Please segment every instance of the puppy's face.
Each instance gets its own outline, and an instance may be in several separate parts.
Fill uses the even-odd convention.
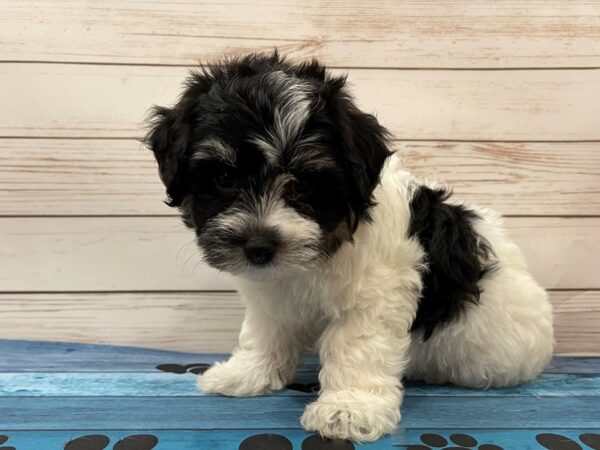
[[[194,229],[206,261],[213,267],[239,275],[255,278],[275,277],[310,269],[318,259],[328,258],[344,242],[350,240],[359,222],[368,219],[368,211],[372,204],[372,193],[384,160],[389,154],[386,144],[386,132],[373,117],[358,111],[344,89],[344,79],[327,76],[324,68],[316,63],[294,66],[275,56],[269,57],[253,56],[231,62],[192,75],[180,100],[173,109],[157,108],[147,144],[154,152],[172,206],[180,207],[185,223]]]

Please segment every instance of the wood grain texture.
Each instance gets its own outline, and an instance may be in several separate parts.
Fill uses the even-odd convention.
[[[0,416],[0,429],[17,430],[114,429],[127,430],[150,429],[205,430],[239,428],[241,422],[245,428],[258,429],[285,429],[299,427],[299,420],[305,405],[316,397],[273,397],[252,398],[200,397],[28,397],[0,398],[0,410],[11,412]],[[408,397],[404,399],[402,426],[408,428],[462,429],[492,428],[513,429],[545,428],[597,428],[598,397],[519,397],[518,403],[511,397],[482,397]]]
[[[161,203],[165,195],[152,154],[136,140],[4,139],[0,139],[0,215],[176,215],[177,211]],[[600,143],[464,143],[442,142],[395,142],[394,147],[401,154],[405,167],[421,178],[446,183],[454,189],[455,198],[493,208],[506,215],[600,215]]]
[[[96,217],[32,218],[0,218],[0,234],[4,241],[0,251],[0,285],[4,291],[143,291],[200,290],[227,290],[236,288],[233,279],[203,265],[195,244],[193,232],[186,229],[177,217]],[[525,218],[507,218],[506,223],[511,235],[524,251],[536,279],[546,288],[577,289],[584,288],[591,289],[600,288],[600,281],[597,276],[598,260],[600,253],[600,218]]]
[[[0,354],[5,355],[0,361],[0,372],[84,372],[88,373],[103,372],[139,372],[156,373],[156,366],[164,363],[185,365],[212,362],[226,359],[229,355],[212,353],[191,353],[123,346],[37,341],[0,339]],[[586,358],[554,357],[553,362],[553,373],[584,373],[591,374],[600,373],[600,358]],[[315,372],[320,364],[315,356],[307,356],[296,372]]]
[[[92,443],[90,435],[101,436],[105,443],[94,448],[104,448],[109,442],[113,448],[135,448],[124,443],[142,442],[133,435],[151,435],[163,450],[234,449],[249,436],[266,433],[284,436],[297,448],[304,447],[309,433],[300,429],[298,419],[305,405],[316,398],[315,394],[292,394],[286,391],[253,399],[242,399],[202,395],[194,389],[194,376],[158,373],[120,372],[123,368],[131,369],[144,360],[153,365],[165,356],[177,360],[185,356],[209,362],[214,355],[161,352],[130,348],[15,341],[0,341],[0,367],[12,367],[14,373],[0,373],[0,406],[4,414],[0,415],[0,442],[9,448],[30,449],[54,449],[75,447],[76,443]],[[536,448],[541,433],[552,433],[555,441],[572,443],[571,448],[581,448],[574,442],[583,442],[592,448],[600,435],[597,426],[598,375],[587,374],[590,367],[598,367],[599,358],[554,358],[553,366],[569,370],[563,375],[543,374],[537,381],[515,388],[484,390],[409,385],[402,407],[403,417],[401,425],[389,436],[360,448],[377,449],[412,446],[425,441],[425,434],[436,434],[440,440],[458,443],[460,432],[476,443],[461,443],[469,447],[513,449]],[[27,359],[35,366],[64,367],[69,373],[20,372],[30,370]],[[300,377],[317,377],[313,366],[311,373],[299,373]],[[95,373],[111,366],[111,373]],[[82,373],[94,364],[95,371]],[[82,364],[86,356],[91,364]]]
[[[0,315],[8,322],[0,332],[0,337],[6,339],[53,340],[68,342],[81,342],[135,346],[156,349],[205,352],[231,352],[236,345],[243,314],[243,305],[237,293],[187,293],[183,293],[100,294],[0,294]]]
[[[519,218],[506,218],[506,224],[510,235],[525,254],[533,275],[545,288],[565,289],[600,288],[600,282],[597,278],[600,254],[600,218],[539,218],[521,217]]]
[[[386,0],[376,0],[366,3],[360,0],[337,0],[324,3],[318,0],[278,2],[274,0],[186,2],[160,1],[108,1],[99,3],[56,1],[39,2],[6,0],[0,3],[3,13],[0,29],[0,59],[12,61],[52,61],[153,64],[192,64],[201,59],[220,57],[223,52],[237,54],[252,51],[270,51],[277,46],[283,53],[301,58],[317,56],[332,65],[352,67],[579,67],[600,66],[600,7],[594,1],[536,0],[517,2],[502,0],[440,2],[435,0],[398,3]]]
[[[422,179],[433,180],[448,184],[453,190],[454,198],[495,209],[505,215],[537,215],[541,216],[562,215],[600,215],[600,143],[467,143],[435,142],[399,142],[396,146],[407,169]]]
[[[0,210],[2,215],[121,215],[150,214],[175,215],[176,211],[168,207],[161,201],[165,199],[165,191],[159,179],[157,167],[151,152],[136,140],[85,140],[1,139],[0,144]]]
[[[0,218],[0,234],[5,242],[0,251],[0,265],[3,269],[0,275],[0,285],[4,291],[66,291],[181,290],[211,290],[234,289],[235,285],[231,278],[209,268],[203,264],[195,243],[194,233],[186,228],[177,217],[119,217],[111,218]]]
[[[600,140],[600,128],[596,125],[600,113],[600,70],[442,71],[353,69],[348,72],[351,88],[364,110],[376,112],[382,123],[401,139],[564,141],[569,140]],[[0,69],[0,97],[12,108],[0,110],[0,136],[41,137],[140,137],[143,133],[142,122],[152,104],[173,104],[187,73],[187,68],[38,64],[1,64]]]
[[[243,317],[243,306],[238,294],[213,292],[201,293],[112,293],[0,294],[0,314],[6,323],[0,331],[0,339],[58,340],[68,342],[84,342],[100,344],[112,344],[188,352],[231,352],[237,344],[237,338]],[[556,346],[555,353],[561,355],[600,355],[600,331],[597,326],[600,321],[600,291],[549,291],[554,308]]]
[[[0,360],[0,372],[56,372],[60,373],[135,372],[156,373],[156,366],[165,363],[186,365],[190,364],[209,363],[227,358],[226,354],[191,353],[123,346],[90,344],[0,339],[0,354],[5,355]],[[591,375],[600,374],[600,357],[589,357],[555,356],[544,373],[555,374],[586,374]],[[319,366],[318,357],[311,355],[306,357],[296,372],[316,373]]]
[[[197,396],[202,397],[219,395],[201,392],[196,385],[197,375],[192,373],[178,374],[160,372],[154,373],[119,372],[109,373],[58,373],[54,372],[0,373],[0,397],[76,397],[81,396],[96,397],[109,396],[132,397],[160,397]],[[555,397],[600,396],[600,375],[562,374],[542,374],[534,381],[515,387],[485,390],[485,395],[489,397]],[[416,382],[406,381],[404,385],[404,397],[449,397],[456,396],[467,397],[482,396],[482,390],[465,388],[454,386],[434,386]],[[266,395],[282,397],[292,397],[313,396],[313,393],[286,388]],[[317,373],[298,373],[293,383],[315,383],[318,379]]]
[[[544,372],[547,373],[570,373],[593,374],[600,373],[600,357],[596,357],[584,358],[576,356],[562,356],[560,357],[554,357]]]
[[[578,355],[600,355],[600,299],[600,291],[561,291],[549,293],[554,307],[556,348],[556,353]]]
[[[374,113],[393,132],[407,168],[419,176],[449,183],[459,198],[518,217],[507,220],[513,237],[524,248],[536,277],[553,290],[559,353],[598,355],[600,220],[600,193],[600,3],[589,0],[508,0],[403,2],[344,0],[323,1],[231,0],[200,2],[145,1],[141,0],[103,2],[0,0],[0,96],[7,107],[0,109],[0,217],[0,311],[10,319],[1,336],[110,342],[178,349],[230,350],[242,313],[236,295],[177,292],[172,291],[234,289],[233,281],[199,263],[191,232],[185,230],[161,202],[165,195],[150,154],[135,140],[144,134],[143,121],[151,104],[173,104],[190,65],[228,53],[267,52],[276,47],[294,59],[317,56],[348,78],[361,107]],[[9,291],[39,292],[21,296]],[[73,295],[60,291],[89,291]]]

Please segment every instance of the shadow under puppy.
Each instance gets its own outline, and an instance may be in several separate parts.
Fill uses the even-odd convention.
[[[326,437],[371,441],[393,431],[400,419],[403,377],[482,388],[512,385],[536,377],[548,362],[553,350],[552,311],[545,292],[529,275],[522,253],[506,235],[499,216],[490,210],[449,203],[445,190],[424,185],[402,169],[400,160],[389,151],[387,132],[372,115],[359,111],[345,86],[345,78],[330,74],[316,61],[296,65],[274,56],[252,55],[193,71],[177,104],[171,108],[156,107],[146,143],[155,154],[171,206],[180,208],[186,225],[193,229],[207,264],[237,276],[246,311],[238,346],[229,361],[217,364],[201,376],[198,384],[203,391],[233,396],[255,396],[288,385],[303,354],[316,348],[322,362],[319,399],[307,406],[300,423]]]

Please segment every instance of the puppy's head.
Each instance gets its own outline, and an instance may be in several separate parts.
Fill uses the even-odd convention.
[[[352,235],[360,221],[369,220],[369,208],[373,205],[372,192],[378,182],[380,170],[389,153],[386,141],[387,133],[374,117],[358,110],[344,87],[345,79],[328,74],[324,67],[315,62],[299,65],[290,64],[275,54],[268,57],[254,55],[205,68],[192,74],[180,99],[173,108],[156,108],[146,142],[158,161],[160,175],[166,187],[169,206],[180,207],[186,225],[194,229],[206,261],[213,267],[239,275],[253,277],[277,276],[307,269],[317,260],[327,258],[344,242],[352,239]]]

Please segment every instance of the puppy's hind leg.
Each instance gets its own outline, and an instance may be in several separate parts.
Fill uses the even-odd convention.
[[[428,340],[423,340],[421,331],[414,334],[410,350],[411,360],[407,375],[411,379],[420,379],[432,384],[450,383],[467,387],[482,388],[511,386],[535,378],[550,361],[553,350],[552,310],[545,291],[537,285],[527,273],[510,269],[500,269],[493,277],[483,282],[480,304],[468,306],[461,317],[445,325],[440,325]]]

